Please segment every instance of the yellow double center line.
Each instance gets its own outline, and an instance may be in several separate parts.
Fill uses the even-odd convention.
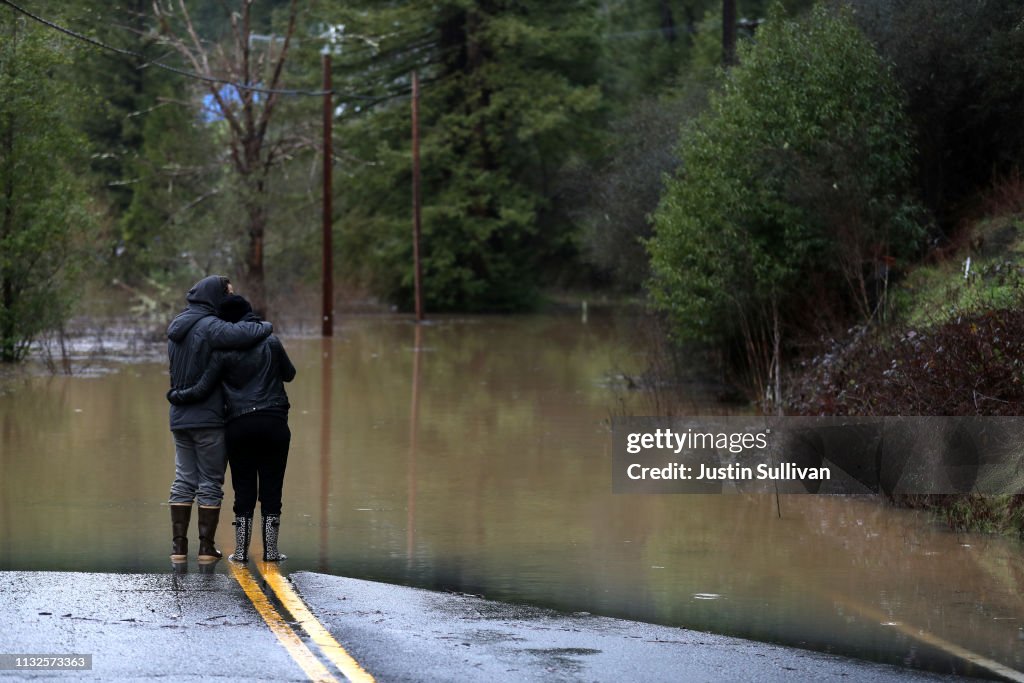
[[[857,612],[867,618],[889,626],[909,637],[943,651],[988,672],[1017,683],[1024,683],[1024,673],[1016,670],[944,639],[939,636],[907,623],[891,621],[892,617],[874,607],[868,606],[836,594],[820,593],[850,611]]]
[[[259,562],[260,573],[280,602],[308,635],[320,652],[352,683],[374,683],[374,679],[337,641],[313,614],[279,571],[275,563]],[[336,679],[282,617],[261,589],[253,575],[246,566],[229,562],[232,574],[271,630],[293,659],[311,680],[324,683],[338,683]]]

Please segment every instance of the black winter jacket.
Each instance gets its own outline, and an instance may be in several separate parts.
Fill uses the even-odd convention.
[[[214,353],[207,369],[194,386],[170,391],[167,398],[174,404],[185,404],[195,401],[200,401],[215,393],[222,382],[226,405],[226,421],[259,411],[269,412],[285,417],[290,406],[283,384],[294,379],[296,371],[279,339],[272,335],[252,348],[242,351],[219,351]]]
[[[272,331],[271,323],[247,321],[231,324],[215,316],[217,307],[225,297],[224,286],[226,279],[220,276],[210,276],[198,282],[187,294],[188,305],[170,324],[167,331],[171,389],[192,386],[200,379],[210,362],[212,351],[220,349],[242,349],[250,347],[268,337]],[[170,410],[170,429],[223,428],[225,419],[223,398],[218,386],[203,400],[185,405],[171,405]]]

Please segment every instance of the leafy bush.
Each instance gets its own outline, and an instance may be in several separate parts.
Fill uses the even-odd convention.
[[[907,191],[912,150],[902,111],[901,96],[885,65],[845,11],[834,12],[819,4],[803,19],[787,19],[777,5],[758,33],[757,44],[740,48],[740,66],[731,69],[721,93],[713,96],[709,112],[684,129],[681,142],[683,170],[669,182],[654,218],[655,234],[648,244],[652,260],[651,292],[657,305],[670,314],[677,337],[745,348],[746,363],[762,385],[778,362],[778,333],[788,325],[809,326],[822,312],[841,318],[852,310],[871,317],[895,259],[914,252],[922,234],[915,220],[917,207]]]
[[[71,57],[50,33],[6,11],[0,13],[0,118],[0,362],[14,362],[26,355],[31,341],[41,333],[59,327],[68,314],[74,295],[74,273],[92,218],[81,178],[73,172],[74,161],[82,162],[85,143],[69,124],[70,110],[84,94],[61,78],[60,69],[68,64]]]

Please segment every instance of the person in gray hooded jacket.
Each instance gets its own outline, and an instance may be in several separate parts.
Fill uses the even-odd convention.
[[[226,464],[224,399],[218,389],[201,401],[185,405],[170,405],[170,424],[175,446],[175,477],[170,490],[170,503],[172,526],[172,563],[186,562],[188,550],[187,534],[193,502],[198,500],[199,562],[212,563],[223,556],[213,543],[221,507]],[[174,318],[167,330],[171,389],[186,387],[196,383],[204,373],[215,349],[247,349],[268,337],[272,331],[272,324],[265,322],[249,322],[229,323],[216,316],[217,307],[233,291],[227,277],[213,275],[202,279],[188,291],[186,308]]]

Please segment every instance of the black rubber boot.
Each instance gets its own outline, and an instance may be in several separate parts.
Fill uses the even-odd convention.
[[[200,505],[198,511],[199,544],[198,559],[200,563],[210,563],[221,559],[222,553],[216,548],[214,540],[220,513],[220,507],[208,507]]]
[[[253,516],[235,515],[235,521],[232,523],[235,528],[235,550],[228,558],[237,562],[247,562],[248,558],[248,551],[251,539],[253,524]]]
[[[193,504],[181,504],[171,503],[170,508],[172,527],[172,546],[171,561],[176,564],[187,562],[188,542],[187,536]]]
[[[279,561],[287,559],[286,555],[280,553],[278,549],[278,543],[280,520],[280,515],[266,515],[262,517],[262,531],[264,551],[263,557],[264,561]]]

